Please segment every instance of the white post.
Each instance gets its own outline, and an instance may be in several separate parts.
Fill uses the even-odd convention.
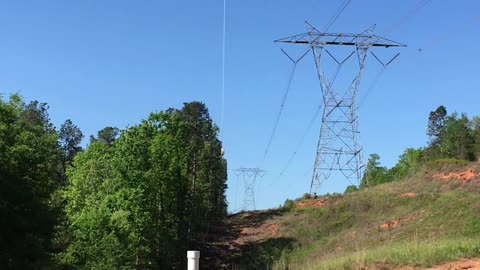
[[[200,270],[199,265],[200,251],[187,251],[188,267],[187,269],[190,270]]]

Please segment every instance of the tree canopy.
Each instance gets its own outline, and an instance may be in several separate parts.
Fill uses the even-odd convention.
[[[455,112],[449,115],[446,108],[441,105],[435,110],[429,113],[426,133],[429,139],[427,146],[420,148],[407,148],[400,157],[396,165],[389,169],[381,166],[379,161],[380,157],[378,154],[371,154],[366,166],[365,172],[361,181],[360,187],[373,186],[379,184],[403,179],[415,173],[424,163],[435,160],[442,159],[452,159],[470,161],[476,161],[480,151],[480,118],[477,116],[469,119],[466,114],[459,114]]]
[[[50,257],[48,253],[50,239],[55,221],[54,214],[49,204],[49,200],[56,188],[59,162],[61,158],[61,154],[58,142],[58,135],[50,121],[47,110],[47,104],[34,101],[26,105],[18,95],[12,95],[8,101],[0,100],[0,222],[0,269],[38,269],[50,264]]]
[[[124,130],[108,127],[100,130],[85,149],[81,147],[82,131],[68,118],[57,131],[50,121],[47,104],[36,101],[27,104],[17,95],[12,95],[8,101],[0,100],[0,216],[0,269],[7,269],[128,269],[181,269],[184,265],[184,252],[202,238],[214,226],[221,222],[226,214],[226,163],[222,154],[222,144],[218,137],[218,130],[209,115],[206,106],[200,102],[185,103],[182,109],[169,109],[163,112],[153,113],[138,124]]]
[[[69,184],[64,194],[67,202],[66,212],[74,240],[62,256],[64,263],[82,268],[109,269],[164,269],[181,266],[185,251],[196,237],[207,232],[210,226],[220,221],[226,215],[226,203],[224,194],[226,187],[226,162],[221,155],[221,143],[217,137],[218,129],[213,123],[204,104],[197,102],[185,104],[181,110],[170,109],[165,112],[153,113],[139,124],[121,132],[119,137],[111,146],[99,140],[92,142],[83,153],[79,154],[72,167],[68,171]]]
[[[206,106],[200,102],[185,103],[181,109],[171,109],[151,114],[137,124],[123,130],[109,126],[101,129],[84,150],[81,144],[83,133],[69,118],[57,130],[50,121],[47,104],[36,101],[26,103],[17,95],[13,95],[7,100],[0,99],[0,208],[0,269],[7,269],[160,269],[180,269],[185,265],[184,251],[193,247],[215,226],[222,222],[227,210],[225,194],[227,173],[227,163],[223,156],[222,143],[218,138],[218,128],[211,119]],[[445,106],[441,106],[429,113],[427,126],[428,144],[422,148],[408,148],[400,156],[396,165],[389,169],[381,164],[379,154],[370,154],[360,188],[364,188],[388,182],[400,180],[414,174],[424,163],[438,159],[476,160],[480,150],[480,118],[456,113],[448,114]],[[344,192],[354,192],[358,187],[351,185]]]

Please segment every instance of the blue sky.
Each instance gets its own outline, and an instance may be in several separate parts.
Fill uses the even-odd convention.
[[[183,102],[198,100],[206,103],[214,120],[220,125],[221,104],[223,1],[0,1],[0,93],[20,92],[27,100],[35,99],[49,103],[52,121],[58,126],[68,117],[80,127],[87,138],[105,126],[127,127],[135,124],[152,112],[181,106]],[[229,163],[228,197],[231,211],[240,210],[243,198],[243,185],[233,172],[235,168],[260,166],[268,172],[255,186],[257,208],[277,207],[287,198],[296,198],[309,190],[320,121],[315,123],[285,174],[280,173],[307,127],[321,98],[312,58],[309,54],[298,66],[280,123],[267,158],[263,162],[263,155],[281,100],[291,65],[279,48],[284,49],[294,56],[300,55],[304,48],[273,43],[273,40],[306,31],[303,22],[307,20],[322,29],[343,1],[246,0],[242,1],[227,0],[226,36],[225,103],[223,135],[226,157]],[[384,165],[391,167],[406,147],[421,147],[428,141],[425,134],[428,113],[442,103],[450,111],[466,112],[469,116],[480,115],[478,108],[480,97],[478,86],[480,58],[475,49],[480,41],[480,3],[474,0],[448,1],[407,0],[403,1],[352,1],[342,15],[328,31],[333,32],[358,32],[376,23],[376,33],[408,45],[380,79],[359,110],[361,134],[365,160],[370,153],[378,153]],[[380,66],[369,58],[359,95],[361,101]],[[347,183],[332,180],[323,186],[320,193],[343,191]],[[391,49],[377,52],[380,57],[388,58],[398,52]]]

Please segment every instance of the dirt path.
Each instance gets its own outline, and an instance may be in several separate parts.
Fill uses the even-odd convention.
[[[265,269],[265,265],[255,261],[261,257],[262,248],[281,247],[290,248],[292,244],[292,239],[282,237],[281,230],[283,229],[277,225],[278,217],[282,215],[281,210],[270,210],[266,211],[258,211],[235,214],[228,217],[224,224],[211,230],[211,232],[205,240],[203,244],[198,244],[198,249],[201,250],[201,269],[235,270],[244,269]],[[480,269],[480,259],[462,259],[457,261],[444,264],[430,268],[426,268],[412,267],[408,266],[395,268],[395,270],[445,270]],[[394,229],[402,223],[409,222],[416,219],[418,216],[410,216],[391,221],[380,226],[382,229]],[[313,200],[313,202],[303,207],[323,207],[325,202],[318,200]],[[414,197],[413,193],[406,193],[399,196]],[[377,269],[375,265],[364,269]],[[390,269],[388,268],[377,268],[380,269]]]
[[[258,211],[235,214],[228,217],[224,225],[218,227],[212,230],[205,244],[200,248],[201,252],[201,269],[241,269],[238,265],[244,258],[246,252],[258,243],[268,239],[274,238],[279,234],[279,229],[278,225],[271,221],[276,216],[282,214],[277,210],[270,210],[268,211]]]

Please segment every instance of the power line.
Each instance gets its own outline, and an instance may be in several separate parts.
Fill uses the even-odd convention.
[[[287,56],[292,63],[292,67],[288,78],[287,83],[284,94],[281,100],[280,109],[275,119],[273,128],[269,139],[265,150],[263,160],[265,160],[269,151],[272,142],[276,132],[279,122],[285,106],[286,100],[288,96],[294,76],[297,64],[301,61],[309,51],[308,49],[301,57],[296,60],[292,59],[283,49],[281,51]]]
[[[293,161],[296,155],[303,144],[304,141],[306,137],[311,129],[321,110],[322,106],[320,104],[315,111],[314,115],[310,121],[307,127],[297,145],[294,151],[283,168],[279,175],[281,177],[286,171],[289,167]],[[267,186],[271,186],[276,182],[272,182]]]
[[[293,60],[282,48],[282,51],[289,59],[292,63],[292,68],[287,82],[287,86],[284,94],[281,101],[280,109],[275,120],[273,128],[265,150],[263,160],[265,160],[267,156],[272,143],[274,137],[285,105],[286,99],[290,90],[297,64],[310,50],[307,50],[297,61]],[[351,0],[344,0],[334,14],[330,19],[325,27],[324,32],[326,32],[335,22],[343,12],[348,5],[350,4]],[[314,119],[309,124],[307,131],[303,135],[297,148],[300,148],[306,135],[313,124]],[[297,149],[290,158],[281,174],[282,174],[293,160],[294,156],[296,155]],[[315,114],[315,119],[320,111],[320,106]],[[313,26],[308,23],[306,24],[313,28]]]
[[[388,35],[398,28],[407,21],[412,19],[419,11],[428,5],[431,1],[432,0],[418,0],[414,8],[412,9],[405,15],[384,32],[384,35]],[[392,62],[398,55],[395,56],[387,65],[383,65],[383,63],[374,55],[376,59],[380,61],[381,62],[383,66],[366,91],[366,95],[365,95],[360,103],[359,102],[358,108],[360,108],[368,97],[378,82],[380,78],[383,74],[388,64]],[[422,48],[418,50],[421,52]]]
[[[222,86],[221,107],[221,139],[223,143],[224,133],[224,111],[225,91],[225,60],[226,40],[226,0],[224,0],[223,3],[223,27],[222,58]]]
[[[421,49],[418,50],[420,51],[424,48],[428,48],[435,47],[434,45],[438,46],[438,44],[441,44],[455,37],[455,35],[450,34],[453,33],[458,33],[466,29],[475,23],[480,20],[480,15],[477,14],[471,17],[470,17],[465,20],[459,25],[452,27],[451,28],[447,30],[442,32],[442,34],[432,38],[428,40],[427,41],[424,46],[423,45]]]
[[[385,65],[379,72],[373,80],[372,82],[366,91],[366,93],[365,95],[359,104],[358,107],[359,108],[361,107],[371,92],[376,85],[380,78],[383,74],[386,68]]]
[[[289,158],[287,162],[283,168],[280,174],[281,177],[289,167],[293,161],[297,153],[303,144],[304,141],[306,137],[311,129],[321,110],[322,106],[321,105],[317,107],[317,108],[314,115],[310,121],[307,127],[297,145],[294,151]]]
[[[323,31],[323,32],[327,32],[328,30],[338,18],[343,12],[347,6],[348,6],[351,1],[352,0],[344,0],[340,6],[331,18],[325,27]]]
[[[296,68],[296,63],[293,63],[289,76],[287,83],[286,89],[281,101],[280,108],[279,112],[277,114],[271,134],[264,153],[264,159],[265,159],[267,155],[277,129],[281,115],[283,111],[285,105],[286,99],[288,95],[293,78],[294,73]]]
[[[443,32],[449,33],[434,37],[430,38],[425,44],[425,45],[418,48],[419,53],[424,49],[438,46],[443,40],[443,42],[453,38],[455,36],[450,34],[450,33],[455,32],[459,33],[458,27],[466,28],[471,25],[475,23],[476,21],[480,20],[480,16],[477,14],[470,17],[465,20],[458,26],[453,27]],[[408,20],[412,19],[418,12],[429,4],[432,0],[418,0],[414,8],[409,11],[406,15],[395,24],[392,25],[388,30],[384,32],[384,35],[388,35]]]
[[[374,57],[382,66],[382,68],[372,82],[366,91],[366,93],[362,100],[357,107],[358,108],[360,108],[363,104],[378,82],[380,78],[383,74],[386,69],[400,54],[398,53],[386,63],[383,63],[383,61],[381,61],[379,57],[377,57],[374,53],[370,51],[370,52]]]
[[[431,2],[431,0],[418,0],[414,8],[410,10],[407,14],[402,17],[395,23],[382,34],[386,36],[387,36],[402,25],[403,24],[409,20],[411,20],[417,13]]]

